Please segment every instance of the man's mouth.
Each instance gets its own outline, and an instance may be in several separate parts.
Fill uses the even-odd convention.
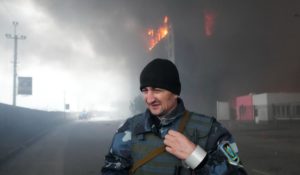
[[[148,105],[153,108],[156,108],[160,106],[160,104],[159,103],[156,103]]]

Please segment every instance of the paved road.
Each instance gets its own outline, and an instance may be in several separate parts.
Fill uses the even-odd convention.
[[[290,123],[281,124],[275,125],[274,124],[268,125],[264,125],[249,127],[250,128],[245,127],[240,129],[233,129],[232,132],[236,139],[240,150],[240,156],[243,161],[248,173],[251,175],[291,175],[300,174],[300,122],[292,122]]]
[[[100,169],[103,164],[104,155],[107,151],[113,134],[120,123],[121,122],[107,122],[78,121],[58,127],[26,149],[5,164],[0,169],[0,174],[3,175],[75,175],[93,175],[99,173]]]
[[[77,121],[72,123],[66,124],[57,128],[24,150],[5,164],[0,169],[0,175],[92,175],[98,174],[103,163],[104,155],[106,154],[114,132],[119,125],[121,121],[115,122],[101,121]],[[285,175],[300,174],[300,168],[299,164],[300,156],[300,122],[299,124],[275,126],[245,127],[237,128],[235,124],[228,127],[232,132],[236,139],[240,150],[240,155],[249,174],[252,175]]]

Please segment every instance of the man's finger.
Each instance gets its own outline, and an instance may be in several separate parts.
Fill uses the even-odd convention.
[[[166,139],[162,142],[167,146],[170,146],[171,145],[171,141]]]
[[[169,130],[168,133],[169,134],[172,136],[176,136],[174,137],[179,136],[183,135],[179,132],[174,130]]]
[[[173,150],[171,147],[168,146],[164,149],[166,149],[166,151],[172,154],[173,154],[174,151]]]
[[[169,134],[168,133],[165,137],[165,139],[175,141],[176,139],[177,138]]]

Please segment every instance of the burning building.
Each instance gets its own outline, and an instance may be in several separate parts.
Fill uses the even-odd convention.
[[[147,33],[148,49],[149,54],[151,58],[158,58],[158,57],[162,58],[166,58],[174,62],[175,64],[175,60],[174,43],[174,33],[168,16],[165,16],[162,23],[156,29],[152,28],[149,28]]]
[[[145,33],[148,44],[147,48],[148,52],[148,57],[152,59],[155,58],[167,58],[176,64],[179,70],[182,84],[182,91],[181,96],[185,101],[185,102],[190,108],[192,110],[212,115],[214,110],[213,104],[214,102],[211,93],[213,93],[212,88],[209,88],[209,94],[206,93],[208,84],[202,82],[206,82],[209,77],[205,77],[206,66],[204,69],[204,64],[200,63],[201,61],[206,59],[205,53],[207,52],[204,45],[202,49],[197,43],[205,43],[209,40],[210,44],[213,38],[216,19],[216,13],[211,10],[203,10],[202,18],[198,19],[188,19],[184,25],[180,20],[172,21],[172,18],[168,16],[162,17],[159,24],[154,27],[150,27]],[[173,14],[173,19],[178,18],[177,14]],[[202,30],[194,31],[201,26]],[[191,35],[191,33],[195,33],[195,35]]]

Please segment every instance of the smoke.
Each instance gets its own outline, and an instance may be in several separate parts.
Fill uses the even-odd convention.
[[[31,2],[39,12],[40,17],[36,19],[35,26],[27,26],[24,31],[28,37],[36,39],[23,48],[27,50],[34,45],[39,45],[39,49],[32,53],[26,53],[26,59],[45,64],[54,64],[77,77],[78,81],[96,77],[106,71],[108,80],[113,75],[122,75],[120,79],[125,78],[122,82],[126,82],[130,85],[125,89],[119,84],[121,92],[130,94],[125,97],[131,99],[138,93],[138,79],[140,71],[149,60],[145,36],[148,28],[154,28],[159,25],[164,16],[168,16],[175,32],[175,58],[182,78],[182,97],[190,109],[209,114],[214,114],[216,100],[229,100],[236,96],[251,93],[300,91],[299,73],[300,67],[300,55],[298,47],[300,43],[300,21],[298,17],[300,2],[296,0],[282,1],[240,1],[236,0],[224,1],[209,0],[193,1],[155,0],[151,1],[141,0],[104,1],[94,0],[83,1],[77,0],[54,1],[42,0],[36,0]],[[205,35],[205,14],[207,12],[214,12],[214,22],[212,26],[210,36]],[[35,34],[30,33],[34,27],[39,29]],[[38,57],[34,55],[48,55],[44,58]]]
[[[235,0],[225,2],[217,1],[191,1],[187,2],[177,1],[115,1],[111,2],[105,1],[79,2],[71,4],[66,1],[58,6],[62,9],[59,13],[57,8],[52,9],[60,21],[69,25],[74,22],[75,28],[90,28],[98,30],[86,30],[90,36],[96,36],[93,42],[99,53],[133,56],[125,61],[131,70],[137,67],[141,68],[145,61],[137,61],[144,58],[133,57],[139,55],[144,56],[143,48],[138,46],[141,44],[136,35],[142,35],[149,26],[157,26],[164,15],[169,16],[175,31],[176,62],[180,70],[183,83],[183,90],[182,97],[186,99],[188,106],[195,110],[213,114],[216,100],[228,100],[236,96],[251,93],[273,92],[280,91],[300,91],[300,84],[296,76],[299,71],[299,52],[296,47],[299,43],[299,21],[292,15],[298,11],[299,2],[294,0],[288,3],[269,1],[263,3],[259,1],[250,1],[242,2]],[[205,11],[212,11],[216,13],[213,34],[209,37],[205,37]],[[137,78],[140,71],[134,71],[133,77]],[[57,7],[51,0],[50,7]],[[103,40],[106,46],[101,47]],[[73,6],[68,10],[67,6]],[[99,19],[100,23],[93,19]],[[112,52],[113,48],[119,48]],[[129,40],[131,44],[127,44]]]

